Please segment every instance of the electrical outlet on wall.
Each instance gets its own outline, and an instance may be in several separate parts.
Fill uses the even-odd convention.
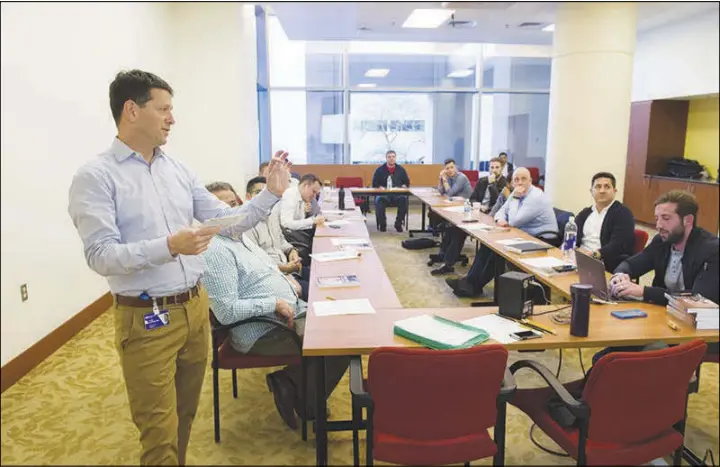
[[[27,284],[22,284],[20,287],[21,298],[22,302],[24,302],[28,300],[28,293]]]

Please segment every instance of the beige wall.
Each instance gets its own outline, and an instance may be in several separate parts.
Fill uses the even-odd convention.
[[[83,258],[82,244],[67,213],[68,189],[76,169],[108,147],[116,132],[108,106],[108,85],[120,69],[142,68],[166,78],[176,90],[175,113],[178,121],[165,150],[190,166],[204,182],[222,178],[241,185],[257,171],[257,113],[255,79],[255,47],[253,6],[236,4],[199,4],[97,3],[2,3],[2,134],[1,143],[2,211],[2,266],[1,270],[2,301],[2,366],[108,291],[107,282],[89,269]],[[28,283],[29,301],[21,303],[19,286]]]

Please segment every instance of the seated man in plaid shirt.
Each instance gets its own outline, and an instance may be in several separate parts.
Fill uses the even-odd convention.
[[[294,329],[299,336],[303,337],[307,303],[299,298],[300,286],[291,276],[282,273],[275,262],[259,247],[244,235],[233,239],[218,235],[213,239],[204,255],[207,265],[202,281],[208,292],[213,312],[218,321],[224,325],[254,316],[272,317]],[[277,409],[282,418],[291,429],[298,429],[295,412],[301,417],[306,406],[308,420],[314,419],[315,390],[313,372],[314,366],[310,367],[305,405],[300,399],[301,366],[291,365],[267,375],[268,388],[273,392]],[[260,355],[289,355],[299,352],[293,338],[284,330],[266,323],[251,323],[233,328],[231,332],[232,346],[237,352]],[[332,392],[349,366],[349,357],[332,357],[326,358],[327,396]]]

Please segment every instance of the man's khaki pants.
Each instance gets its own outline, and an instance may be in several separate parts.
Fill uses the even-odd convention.
[[[168,310],[170,322],[165,326],[149,330],[145,329],[143,315],[152,312],[152,308],[141,308],[118,305],[116,301],[113,308],[115,321],[116,342],[127,390],[132,418],[139,430],[143,452],[140,461],[142,465],[184,465],[193,420],[196,414],[207,364],[209,331],[209,303],[207,293],[201,286],[198,296],[183,304],[161,307]]]

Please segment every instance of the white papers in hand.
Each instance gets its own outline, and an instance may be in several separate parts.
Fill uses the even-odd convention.
[[[558,258],[552,257],[539,257],[541,258],[522,259],[521,262],[531,267],[542,269],[550,269],[556,266],[570,265]]]
[[[338,226],[349,225],[350,223],[349,221],[344,219],[339,219],[341,220],[336,220],[330,221],[325,223],[325,225],[330,226],[335,225],[333,226]]]
[[[210,219],[206,221],[201,225],[204,227],[220,227],[224,228],[229,227],[236,224],[240,222],[245,218],[245,214],[238,215],[230,216]]]
[[[516,339],[510,337],[510,333],[527,330],[527,328],[507,319],[501,317],[493,314],[486,315],[462,321],[462,323],[471,326],[485,330],[489,334],[490,338],[502,344],[516,343]]]
[[[341,315],[364,314],[373,314],[376,312],[367,298],[362,299],[335,300],[323,301],[317,301],[313,302],[313,308],[316,316],[332,316]]]
[[[524,243],[534,243],[536,242],[519,237],[516,238],[499,240],[496,243],[507,246],[511,246],[515,244]]]
[[[479,332],[456,327],[448,324],[434,318],[430,315],[423,315],[396,321],[395,325],[415,335],[448,345],[455,346],[459,346],[479,335]]]
[[[345,260],[353,259],[357,259],[360,257],[360,253],[355,250],[347,250],[343,251],[321,253],[316,253],[310,255],[313,260],[320,262],[327,262]]]

